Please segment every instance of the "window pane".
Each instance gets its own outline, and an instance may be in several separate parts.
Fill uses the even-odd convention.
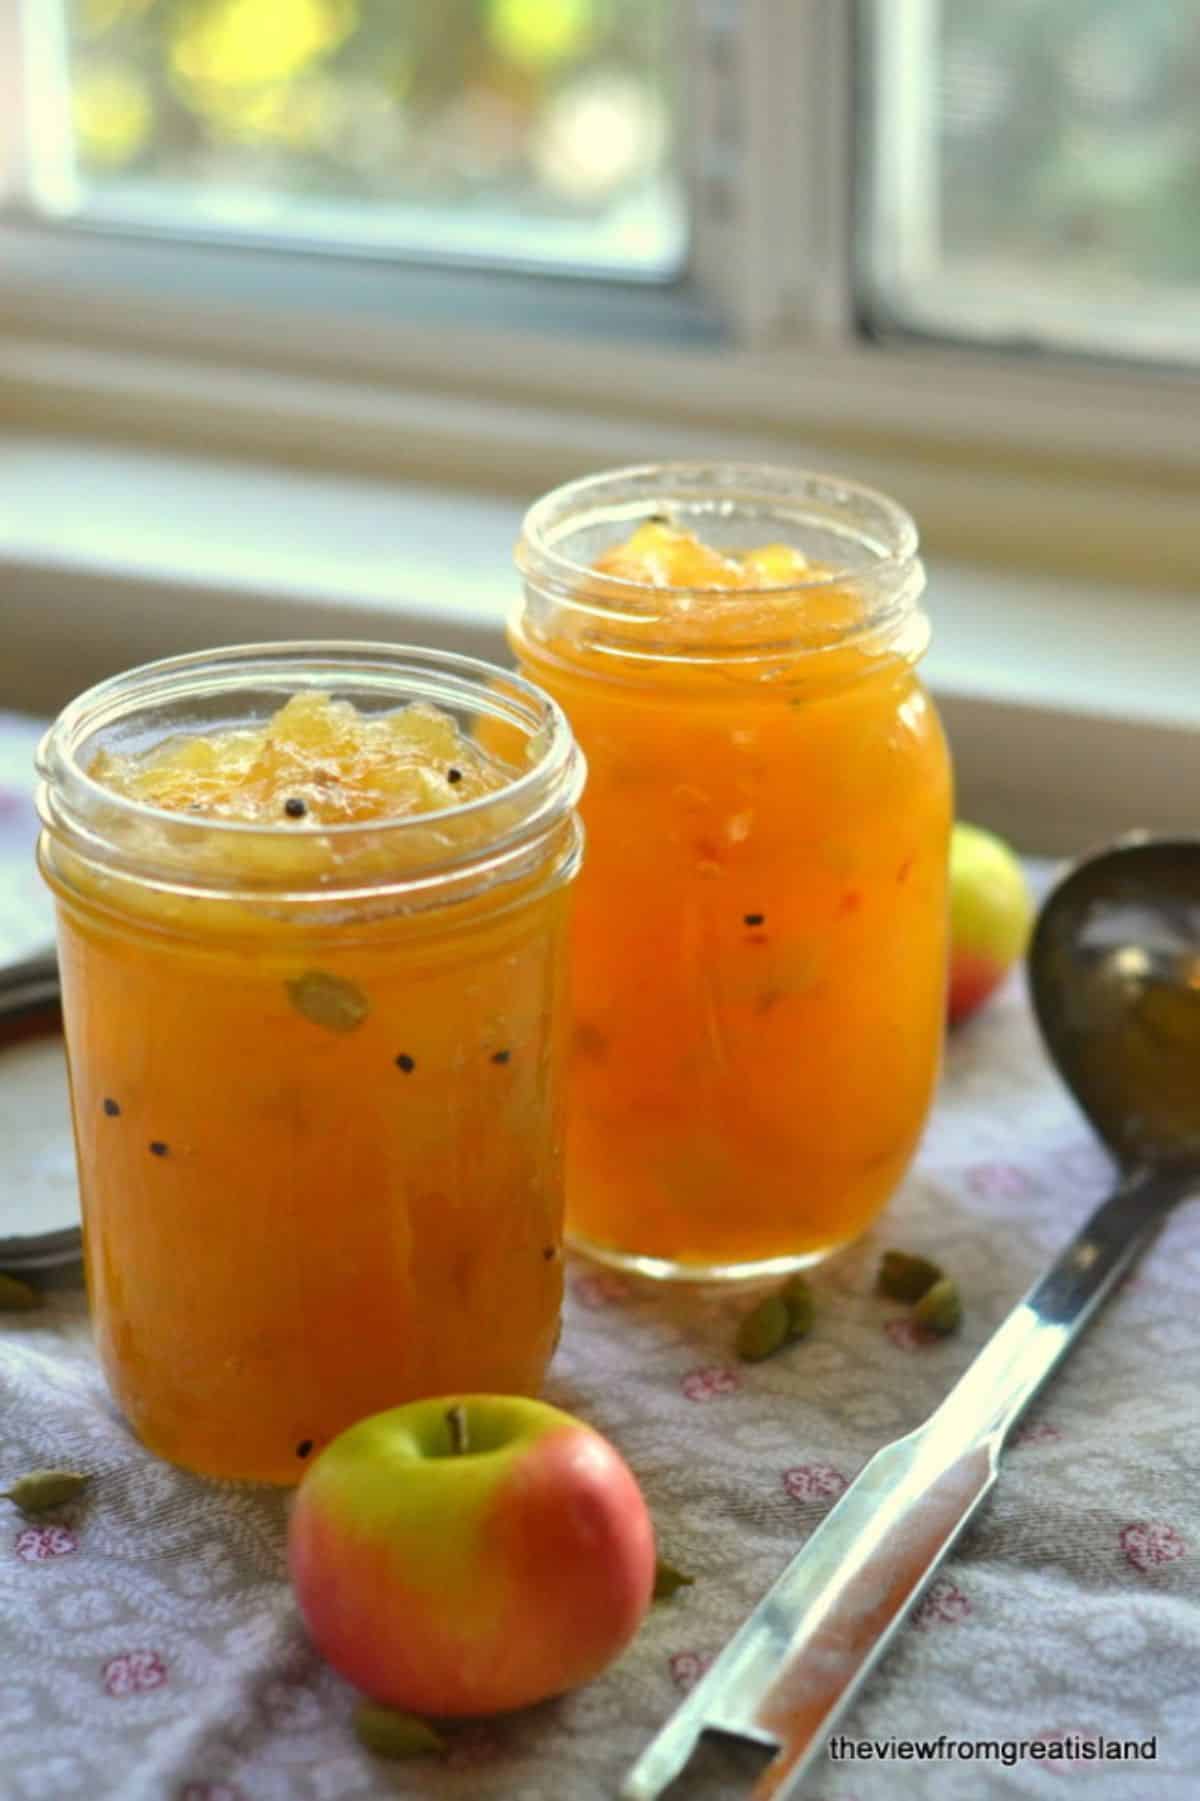
[[[1182,0],[877,0],[870,37],[874,117],[864,151],[869,193],[862,273],[866,310],[876,323],[1024,347],[1051,345],[1143,358],[1200,361],[1200,4]]]
[[[57,211],[154,227],[240,233],[439,257],[457,255],[640,275],[672,274],[682,258],[684,223],[676,169],[670,0],[29,0],[30,30],[42,34],[35,63],[60,65],[59,92],[31,96],[36,176],[42,202]]]

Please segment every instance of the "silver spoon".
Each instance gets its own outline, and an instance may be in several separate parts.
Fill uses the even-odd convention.
[[[1033,1001],[1044,1042],[1060,1073],[1117,1162],[1117,1186],[989,1341],[934,1414],[921,1427],[877,1452],[630,1771],[620,1792],[627,1801],[654,1801],[680,1774],[703,1738],[754,1747],[752,1801],[789,1796],[824,1749],[831,1729],[998,1477],[999,1457],[1016,1421],[1084,1326],[1154,1235],[1172,1206],[1200,1189],[1200,839],[1161,841],[1128,839],[1080,863],[1059,882],[1040,910],[1028,958]]]

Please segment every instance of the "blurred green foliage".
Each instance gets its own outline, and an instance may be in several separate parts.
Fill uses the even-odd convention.
[[[672,84],[675,67],[671,0],[61,0],[67,6],[76,147],[84,187],[141,181],[333,202],[409,202],[446,209],[498,205],[524,216],[580,221],[644,202],[674,168]],[[1059,270],[1095,279],[1168,285],[1200,278],[1200,19],[1191,0],[941,0],[933,130],[937,212],[944,253],[984,268]],[[645,214],[627,222],[630,245],[647,229]],[[910,71],[883,68],[878,80],[905,82]]]
[[[942,236],[948,252],[1049,266],[1065,263],[1103,279],[1107,272],[1153,285],[1195,281],[1200,275],[1200,12],[1190,0],[946,0],[941,8],[938,157]]]
[[[657,0],[325,0],[67,0],[76,152],[84,181],[125,176],[228,183],[334,198],[409,199],[448,204],[495,190],[535,208],[594,209],[658,173],[670,154],[670,109],[666,75],[668,7]]]

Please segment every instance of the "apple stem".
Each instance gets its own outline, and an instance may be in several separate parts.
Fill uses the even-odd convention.
[[[448,1409],[446,1415],[452,1454],[457,1455],[466,1454],[469,1448],[467,1415],[464,1407],[460,1404],[455,1404]]]

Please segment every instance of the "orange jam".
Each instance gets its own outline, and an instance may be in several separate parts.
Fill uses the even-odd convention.
[[[898,606],[884,626],[871,561],[841,574],[802,543],[713,547],[682,522],[651,518],[628,535],[628,491],[611,504],[622,535],[597,552],[585,481],[546,500],[561,535],[549,549],[535,508],[520,555],[528,593],[512,634],[524,671],[561,701],[588,761],[587,861],[576,899],[572,978],[574,1028],[568,1156],[568,1230],[574,1243],[605,1260],[663,1277],[757,1276],[809,1263],[859,1235],[888,1199],[913,1153],[934,1088],[944,1024],[950,772],[942,728],[912,665],[924,645],[923,616]],[[591,558],[562,551],[574,491]]]
[[[487,759],[450,716],[433,706],[414,703],[390,713],[367,718],[352,704],[315,691],[293,695],[270,720],[260,725],[225,729],[211,736],[175,735],[141,756],[100,750],[90,764],[89,775],[112,791],[163,810],[251,824],[301,823],[334,825],[441,812],[504,787],[511,773]]]
[[[557,1335],[561,1296],[563,975],[567,886],[575,852],[568,792],[548,836],[522,838],[521,769],[502,766],[446,712],[427,701],[364,713],[352,702],[302,690],[266,718],[240,724],[234,686],[225,726],[167,732],[150,744],[80,752],[73,777],[66,752],[44,751],[43,867],[58,897],[61,964],[92,1310],[106,1375],[135,1432],[157,1453],[207,1474],[292,1482],[324,1442],[362,1415],[416,1396],[468,1390],[536,1392]],[[89,804],[92,836],[78,829]]]

